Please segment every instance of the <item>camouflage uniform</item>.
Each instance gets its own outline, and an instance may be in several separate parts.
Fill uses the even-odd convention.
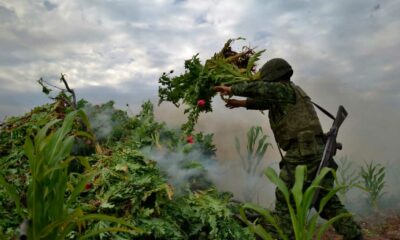
[[[232,86],[231,90],[233,95],[247,97],[246,105],[247,109],[265,110],[269,110],[269,118],[271,126],[278,144],[286,153],[280,164],[280,178],[291,188],[294,183],[294,174],[296,166],[301,165],[307,165],[307,182],[310,183],[314,178],[320,162],[324,148],[323,135],[322,129],[314,109],[308,97],[300,88],[289,81],[277,81],[273,82],[263,81],[254,81],[256,82],[240,84]],[[287,235],[293,236],[291,221],[290,215],[283,194],[276,188],[276,198],[275,211],[278,218],[279,224]],[[333,225],[337,232],[345,237],[343,239],[361,239],[361,232],[360,228],[351,217],[338,219]],[[329,219],[341,213],[348,213],[336,195],[329,200],[320,216],[325,219]],[[289,115],[298,101],[302,101],[304,105],[302,109],[308,113],[296,112],[286,124],[294,125],[298,127],[288,126],[281,127],[280,124],[285,117]],[[312,139],[316,142],[311,149],[302,148],[300,140],[301,136],[298,132],[312,133]],[[327,188],[332,188],[334,181],[333,176],[329,176],[320,184]],[[321,190],[319,199],[316,202],[315,207],[318,208],[320,199],[326,194],[326,191]],[[338,166],[329,166],[334,168]]]

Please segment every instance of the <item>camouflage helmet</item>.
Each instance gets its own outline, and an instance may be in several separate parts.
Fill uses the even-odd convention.
[[[281,58],[275,58],[268,61],[262,66],[260,70],[260,74],[261,80],[271,82],[273,82],[278,80],[282,80],[281,78],[284,76],[288,75],[288,79],[291,77],[293,73],[293,72],[292,68],[288,62]]]

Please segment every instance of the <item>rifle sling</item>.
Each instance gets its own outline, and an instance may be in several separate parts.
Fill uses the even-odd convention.
[[[315,106],[322,112],[330,118],[335,121],[335,117],[325,109],[316,103],[312,101],[310,97],[309,96],[307,100],[309,101]],[[307,96],[301,88],[300,87],[300,91],[304,93],[302,94],[303,93],[300,93],[300,95],[304,100],[305,98],[304,94]],[[295,92],[296,90],[297,89],[293,87],[294,84],[290,84],[290,86]]]
[[[316,103],[310,100],[311,103],[315,106],[322,112],[330,118],[335,121],[335,117],[325,109]]]

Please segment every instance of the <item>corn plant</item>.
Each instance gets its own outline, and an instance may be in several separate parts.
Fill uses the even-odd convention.
[[[260,178],[260,175],[262,175],[262,171],[259,171],[261,162],[264,156],[266,151],[271,144],[266,141],[268,136],[263,134],[263,129],[259,126],[252,126],[247,133],[247,154],[243,155],[241,152],[241,146],[238,137],[235,137],[235,144],[236,150],[241,160],[242,166],[245,172],[248,177],[256,177]],[[244,195],[246,201],[251,201],[254,194],[251,192],[257,190],[254,186],[246,186]]]
[[[329,173],[336,174],[332,169],[326,168],[322,169],[321,173],[314,179],[310,186],[304,189],[304,183],[306,176],[306,166],[297,166],[295,173],[295,182],[292,188],[290,190],[271,167],[266,169],[265,174],[271,182],[273,182],[284,195],[289,211],[292,223],[295,239],[300,240],[313,240],[316,234],[316,239],[321,239],[323,234],[332,223],[341,218],[351,216],[349,213],[340,214],[324,223],[321,227],[317,228],[317,223],[318,217],[329,200],[331,198],[342,188],[340,187],[333,187],[321,200],[316,214],[309,216],[313,197],[315,192],[323,178]],[[246,218],[245,210],[248,209],[258,212],[263,218],[275,228],[280,237],[285,240],[290,239],[283,232],[272,213],[268,210],[252,204],[247,203],[240,209],[240,214],[242,219],[254,233],[263,239],[268,240],[274,239],[272,235],[260,224],[257,223],[257,219],[255,222],[251,222]]]
[[[378,200],[382,197],[384,193],[383,190],[386,182],[385,181],[385,167],[380,164],[375,164],[371,161],[370,163],[365,163],[365,168],[361,166],[360,174],[363,180],[364,185],[360,188],[366,191],[367,191],[369,200],[374,209],[378,209]]]
[[[360,175],[356,173],[358,172],[353,168],[352,162],[350,162],[347,157],[344,157],[340,158],[339,163],[339,167],[337,171],[337,176],[336,180],[338,185],[343,187],[338,193],[341,199],[341,200],[345,201],[347,192],[353,187],[358,185],[360,182]]]
[[[247,154],[245,158],[241,152],[240,142],[237,136],[235,139],[236,149],[241,159],[243,168],[247,174],[252,175],[256,175],[260,163],[267,149],[271,144],[267,142],[267,135],[259,135],[264,133],[260,126],[252,126],[247,133]]]
[[[28,187],[28,203],[27,216],[29,220],[28,235],[28,239],[64,239],[67,234],[76,227],[80,230],[84,227],[86,221],[101,220],[114,222],[120,225],[124,225],[130,228],[118,227],[103,229],[88,233],[82,237],[83,239],[97,234],[102,232],[117,231],[129,232],[133,234],[141,231],[122,220],[114,217],[100,214],[91,214],[85,215],[80,208],[73,209],[72,205],[85,185],[94,174],[85,158],[78,158],[87,169],[86,173],[80,175],[78,183],[75,187],[69,186],[68,164],[76,157],[69,156],[74,142],[74,137],[71,132],[75,117],[78,115],[85,124],[89,126],[88,119],[82,110],[69,113],[65,118],[60,128],[56,129],[56,124],[61,121],[59,119],[51,121],[36,134],[32,140],[31,136],[27,136],[24,145],[24,151],[29,161],[31,180]],[[6,182],[4,178],[0,176],[0,184],[3,185],[10,196],[16,202],[16,206],[21,217],[26,218],[25,214],[20,210],[21,206],[16,189],[11,185]],[[77,131],[73,134],[85,137],[93,137],[89,133]],[[65,198],[67,192],[70,192],[69,197]]]

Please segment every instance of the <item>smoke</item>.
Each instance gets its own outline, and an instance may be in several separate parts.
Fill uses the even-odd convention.
[[[379,163],[386,167],[384,195],[378,202],[378,206],[383,210],[400,210],[400,188],[398,188],[398,173],[400,169],[400,162],[393,147],[397,142],[393,135],[398,135],[397,128],[392,127],[397,118],[390,119],[384,118],[376,125],[376,114],[365,117],[366,106],[353,94],[349,94],[347,89],[335,89],[330,85],[323,88],[318,86],[318,89],[310,88],[310,96],[317,96],[313,99],[320,99],[319,103],[335,114],[335,110],[339,104],[343,104],[350,113],[339,133],[338,141],[343,143],[344,148],[335,159],[339,159],[343,156],[348,156],[353,165],[352,169],[358,174],[365,161]],[[223,174],[214,178],[215,183],[220,190],[233,192],[236,199],[245,200],[246,195],[253,195],[245,189],[254,189],[254,196],[252,201],[263,206],[271,206],[275,199],[274,192],[275,187],[263,176],[258,179],[246,175],[242,168],[236,152],[234,140],[235,136],[244,138],[250,126],[262,126],[265,133],[269,136],[269,140],[273,147],[267,151],[260,168],[261,171],[268,166],[273,166],[277,171],[280,158],[272,132],[269,127],[268,117],[257,111],[251,111],[243,109],[228,110],[223,106],[223,102],[216,98],[213,104],[213,112],[201,115],[195,130],[214,134],[214,143],[217,149],[216,161]],[[166,122],[168,126],[178,127],[187,120],[182,108],[178,109],[171,104],[163,104],[155,109],[155,115],[158,120]],[[372,206],[368,203],[366,192],[354,187],[346,195],[345,207],[360,215],[370,212]],[[330,119],[319,113],[324,130],[328,130],[332,123]],[[380,106],[378,111],[386,114],[388,109]],[[369,104],[368,110],[374,105]],[[332,96],[332,99],[327,99],[327,96]],[[379,112],[370,110],[366,112]],[[384,128],[382,124],[389,126]],[[382,135],[376,134],[379,131]]]
[[[400,168],[397,162],[378,162],[381,166],[385,167],[384,187],[382,191],[383,195],[378,198],[377,205],[379,211],[384,212],[389,212],[393,211],[400,210],[400,190],[398,187],[398,173]],[[373,208],[369,199],[369,195],[366,191],[356,187],[352,187],[345,195],[344,200],[342,197],[342,201],[349,210],[363,216],[375,213],[375,209]],[[352,173],[353,177],[359,175],[362,167],[366,168],[365,167],[366,162],[359,164],[351,158],[350,160],[353,164],[347,167],[346,173]],[[364,180],[361,178],[359,178],[359,184],[364,187]],[[340,162],[338,171],[343,171]],[[376,160],[373,164],[377,164]]]
[[[271,203],[272,198],[267,202],[263,202],[261,198],[265,198],[264,193],[268,192],[273,193],[273,186],[267,183],[265,176],[263,174],[253,175],[248,175],[242,167],[239,161],[233,160],[217,160],[203,154],[200,150],[196,149],[196,144],[188,146],[178,147],[176,151],[154,149],[146,148],[141,150],[151,159],[155,160],[162,171],[166,173],[169,182],[174,188],[176,193],[180,194],[184,193],[188,186],[196,180],[194,184],[201,187],[204,184],[213,183],[219,191],[226,191],[234,194],[234,199],[242,201],[251,202],[259,204],[266,205]],[[187,153],[188,148],[192,149]]]
[[[101,141],[108,138],[112,134],[114,127],[122,123],[117,119],[113,118],[113,116],[116,111],[113,106],[113,102],[109,102],[102,105],[96,105],[94,106],[90,104],[85,104],[84,110],[88,117],[89,121],[97,139]]]
[[[208,158],[204,156],[197,150],[193,150],[188,153],[184,153],[184,146],[180,146],[181,151],[177,151],[175,152],[167,150],[161,149],[153,149],[149,147],[143,148],[141,151],[151,159],[156,161],[160,169],[167,175],[169,183],[174,187],[176,193],[180,194],[184,192],[188,188],[190,180],[195,178],[200,177],[205,173],[205,170],[212,174],[212,170],[217,168],[217,163]]]
[[[256,125],[265,126],[267,120],[266,115],[262,115],[259,111],[228,111],[217,102],[221,106],[215,107],[214,112],[209,114],[202,114],[196,127],[196,131],[200,131],[206,134],[213,133],[213,142],[216,146],[217,150],[215,158],[204,156],[201,152],[196,150],[186,155],[178,150],[173,150],[176,152],[158,152],[154,151],[150,152],[150,157],[158,162],[159,167],[170,175],[170,182],[175,186],[182,186],[182,182],[187,182],[199,172],[194,170],[181,169],[182,162],[188,160],[195,161],[204,167],[207,173],[208,179],[212,181],[219,191],[227,191],[233,193],[234,199],[242,201],[251,202],[267,207],[269,207],[273,204],[275,196],[275,186],[267,179],[263,173],[264,169],[269,165],[278,170],[279,154],[273,149],[267,150],[266,157],[262,161],[256,175],[248,175],[243,166],[235,148],[235,136],[239,137],[240,141],[243,142],[247,140],[247,132],[252,126]],[[155,108],[155,118],[166,123],[169,128],[178,128],[186,121],[186,117],[181,110],[168,103],[164,103],[160,106]],[[273,143],[272,132],[266,132],[264,127],[264,131],[269,137],[269,142]],[[217,113],[221,110],[224,113]]]
[[[272,133],[266,126],[268,126],[268,118],[259,111],[249,111],[242,109],[229,110],[224,107],[222,101],[217,100],[213,103],[214,109],[213,113],[201,114],[195,130],[200,131],[206,134],[213,134],[213,141],[216,146],[217,150],[215,159],[208,159],[203,163],[208,172],[209,177],[220,191],[228,191],[233,193],[235,199],[242,201],[249,201],[267,207],[273,204],[275,196],[275,187],[265,176],[263,172],[266,167],[270,166],[277,170],[280,157],[276,147],[269,148],[257,171],[257,175],[248,175],[244,169],[235,148],[235,137],[239,138],[242,143],[247,140],[247,131],[253,126],[262,126],[265,134],[269,135],[269,142],[274,145],[274,141]],[[171,104],[164,103],[160,106],[155,108],[155,116],[157,120],[166,122],[167,126],[178,128],[187,120],[187,116],[183,114],[182,108],[178,109]],[[201,160],[207,158],[198,153],[197,159]]]

